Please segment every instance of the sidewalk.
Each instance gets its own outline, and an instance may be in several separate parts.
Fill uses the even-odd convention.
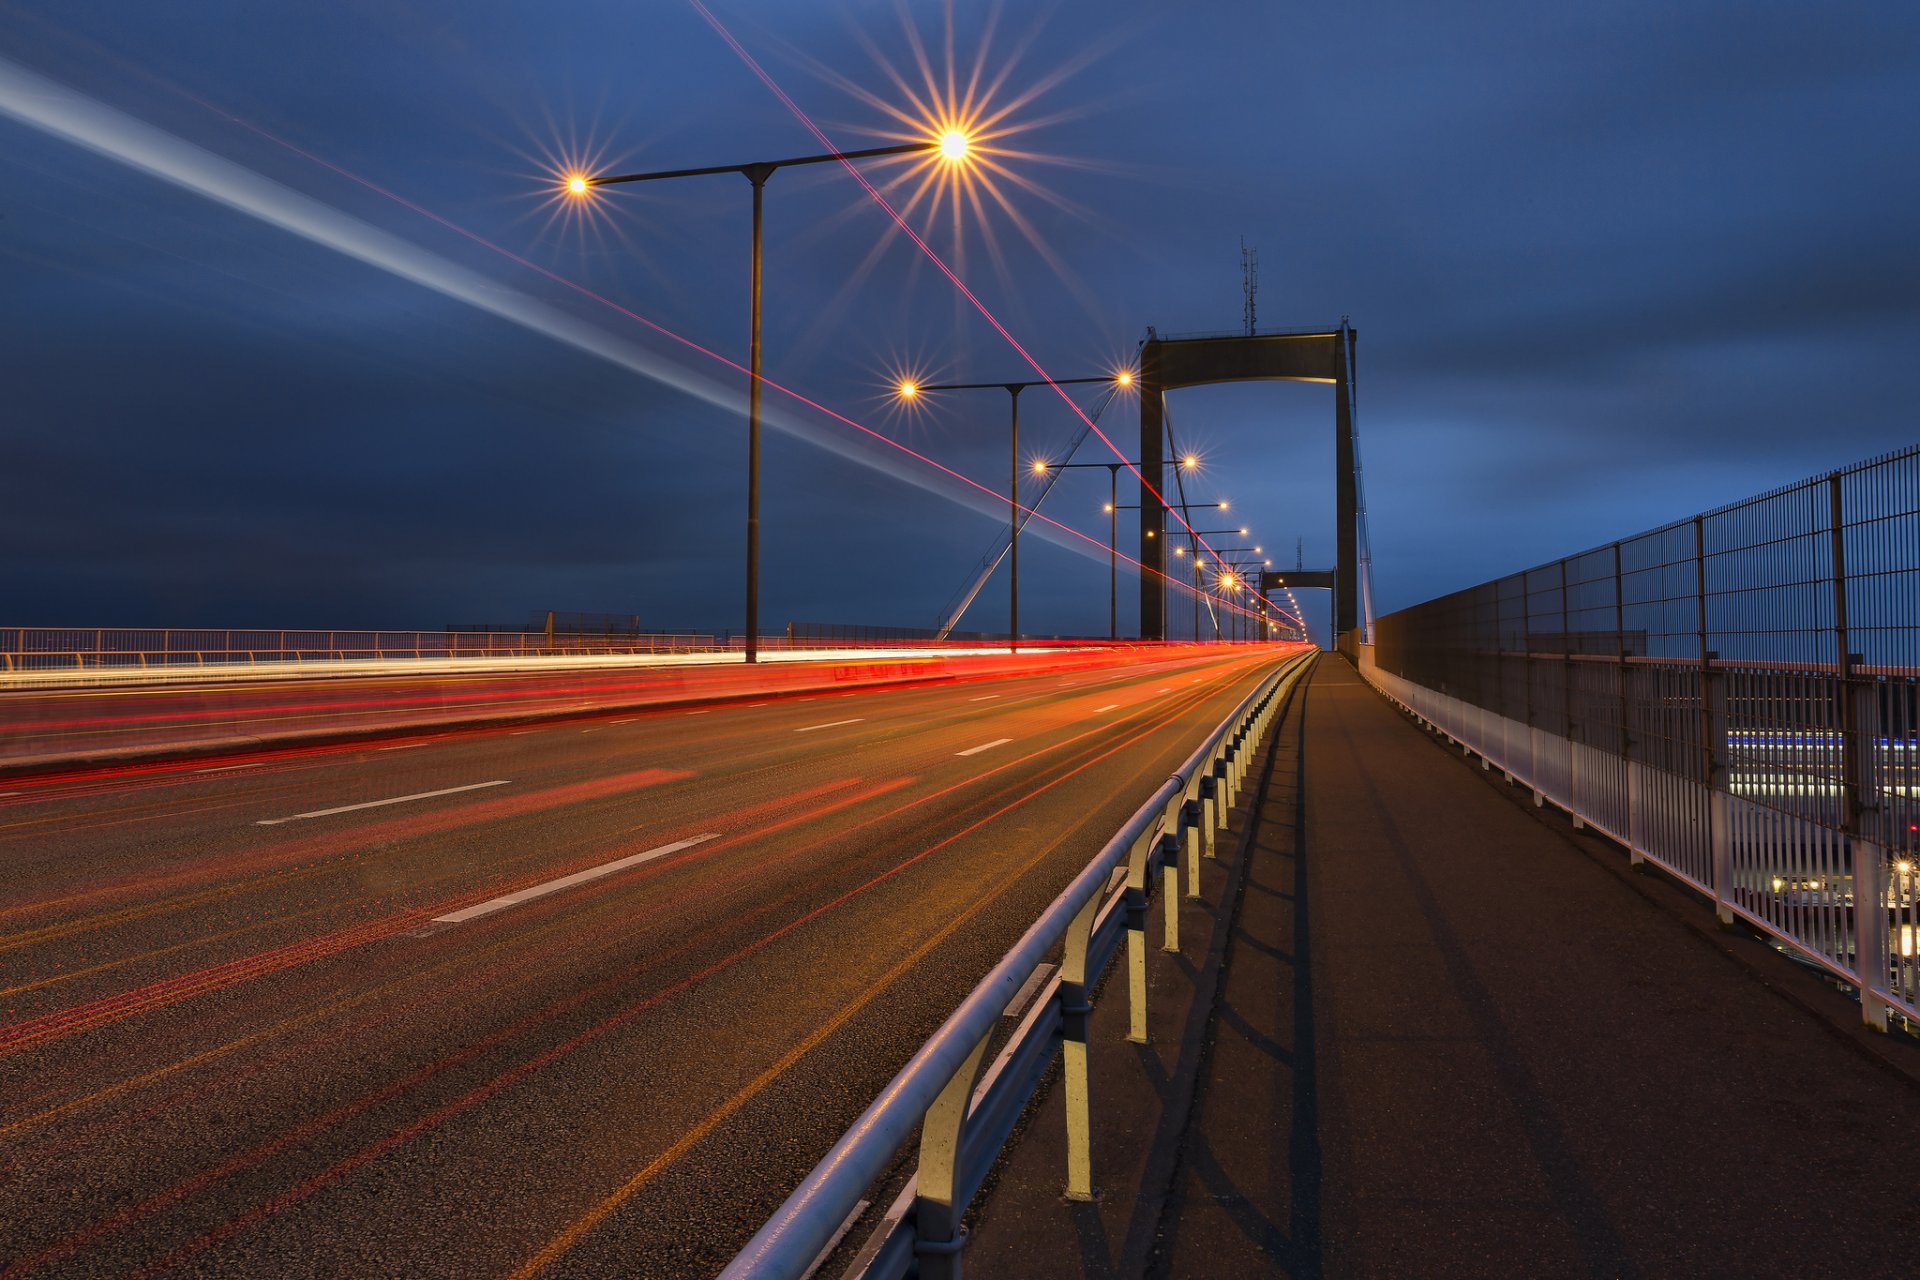
[[[1095,1087],[1097,1203],[1067,1206],[1060,1200],[1059,1099],[1048,1098],[981,1211],[967,1263],[974,1276],[1888,1276],[1920,1273],[1911,1145],[1920,1113],[1920,1048],[1864,1031],[1846,998],[1755,941],[1714,930],[1711,912],[1667,881],[1629,871],[1624,856],[1418,731],[1336,658],[1325,659],[1258,767],[1265,779],[1216,994],[1188,1018],[1205,1028],[1183,1054],[1181,1026],[1156,1025],[1156,1043],[1131,1055],[1111,1051],[1124,1034],[1124,994],[1096,1009]],[[1137,1113],[1109,1128],[1111,1102]]]

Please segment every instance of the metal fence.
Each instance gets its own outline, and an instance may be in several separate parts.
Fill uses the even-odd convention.
[[[156,668],[352,660],[453,659],[550,655],[631,654],[704,652],[718,648],[713,634],[590,635],[537,632],[325,630],[265,630],[0,627],[0,672]]]
[[[1860,990],[1864,1018],[1884,1028],[1888,1005],[1920,1020],[1920,801],[1916,801],[1920,683],[1920,446],[1915,446],[1382,617],[1362,673],[1414,714],[1552,802],[1710,896],[1723,920],[1742,918]]]
[[[1179,950],[1179,868],[1185,860],[1188,898],[1197,898],[1200,861],[1214,856],[1215,837],[1243,783],[1249,761],[1282,708],[1285,695],[1312,664],[1311,650],[1270,673],[1126,823],[924,1045],[724,1271],[721,1280],[796,1280],[811,1273],[858,1213],[864,1195],[918,1129],[918,1168],[857,1257],[851,1274],[870,1280],[959,1277],[966,1209],[1057,1053],[1061,1059],[1068,1138],[1067,1198],[1093,1199],[1090,1140],[1095,1106],[1089,1090],[1087,1020],[1090,993],[1124,938],[1131,1041],[1146,1039],[1146,917],[1156,870],[1165,907],[1166,950]],[[1044,984],[983,1074],[988,1049],[1018,996],[1045,977]],[[1064,943],[1059,968],[1048,977],[1044,963]]]

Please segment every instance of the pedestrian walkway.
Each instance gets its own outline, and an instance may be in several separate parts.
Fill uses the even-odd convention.
[[[973,1276],[1813,1276],[1920,1275],[1913,1144],[1920,1116],[1920,1048],[1863,1030],[1845,997],[1753,939],[1716,930],[1711,911],[1662,878],[1630,871],[1624,855],[1414,727],[1339,659],[1324,659],[1255,768],[1263,783],[1246,840],[1207,897],[1237,908],[1216,942],[1217,991],[1203,954],[1211,907],[1184,969],[1164,965],[1152,1046],[1091,1055],[1096,1065],[1096,1203],[1062,1206],[1059,1099],[1047,1098],[980,1211],[967,1261]],[[1096,1006],[1093,1037],[1124,1039],[1124,994]]]

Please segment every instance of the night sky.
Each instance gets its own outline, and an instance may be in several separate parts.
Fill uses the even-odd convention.
[[[1054,377],[1087,376],[1128,362],[1143,336],[1241,327],[1240,238],[1258,249],[1262,328],[1359,328],[1359,418],[1379,606],[1392,609],[1914,441],[1920,358],[1920,7],[1896,3],[1314,4],[1121,2],[942,6],[713,0],[712,12],[841,148],[875,146],[908,135],[874,100],[904,108],[952,51],[963,87],[981,51],[998,195],[915,205],[908,218]],[[255,175],[256,187],[405,242],[404,255],[478,283],[488,310],[1,115],[0,122],[0,625],[424,626],[522,620],[546,608],[636,614],[661,627],[738,627],[745,482],[744,378],[611,306],[745,363],[749,187],[733,175],[602,192],[585,220],[552,197],[560,160],[625,172],[814,154],[820,145],[697,11],[676,0],[545,3],[133,3],[0,3],[0,70],[41,76]],[[767,187],[766,374],[775,381],[998,490],[1006,476],[1005,395],[983,392],[903,414],[886,393],[895,377],[974,382],[1034,375],[837,165],[778,173]],[[932,626],[1003,524],[980,496],[771,391],[765,469],[762,619]],[[1267,383],[1180,391],[1168,403],[1178,441],[1206,458],[1194,496],[1227,499],[1278,563],[1332,563],[1331,389]],[[1023,542],[1023,626],[1031,632],[1105,632],[1106,556],[1037,535]],[[1073,472],[1042,509],[1105,544],[1104,474]],[[1025,452],[1060,458],[1078,423],[1032,391],[1022,403]],[[869,163],[876,186],[907,201],[931,161]],[[1003,627],[1006,592],[996,578],[962,626]],[[1116,402],[1100,425],[1133,449],[1135,407]],[[554,338],[553,325],[599,334],[600,355]]]

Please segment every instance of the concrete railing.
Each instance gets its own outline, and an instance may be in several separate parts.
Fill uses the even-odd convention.
[[[1089,1088],[1087,1020],[1090,992],[1125,937],[1131,1041],[1146,1042],[1147,958],[1145,920],[1156,871],[1165,908],[1166,950],[1179,950],[1179,866],[1187,867],[1187,898],[1197,898],[1200,862],[1214,856],[1216,836],[1242,786],[1251,757],[1315,655],[1310,651],[1292,657],[1266,677],[1132,816],[923,1046],[723,1272],[723,1280],[798,1280],[816,1267],[858,1215],[865,1195],[916,1129],[920,1131],[918,1169],[861,1252],[853,1271],[866,1280],[894,1280],[914,1273],[926,1280],[959,1276],[966,1209],[1055,1057],[1062,1055],[1068,1143],[1065,1195],[1070,1199],[1092,1199],[1091,1132],[1097,1113]],[[989,1066],[985,1057],[996,1032],[1036,986],[1040,989]],[[1045,966],[1058,947],[1062,949],[1057,973]]]

